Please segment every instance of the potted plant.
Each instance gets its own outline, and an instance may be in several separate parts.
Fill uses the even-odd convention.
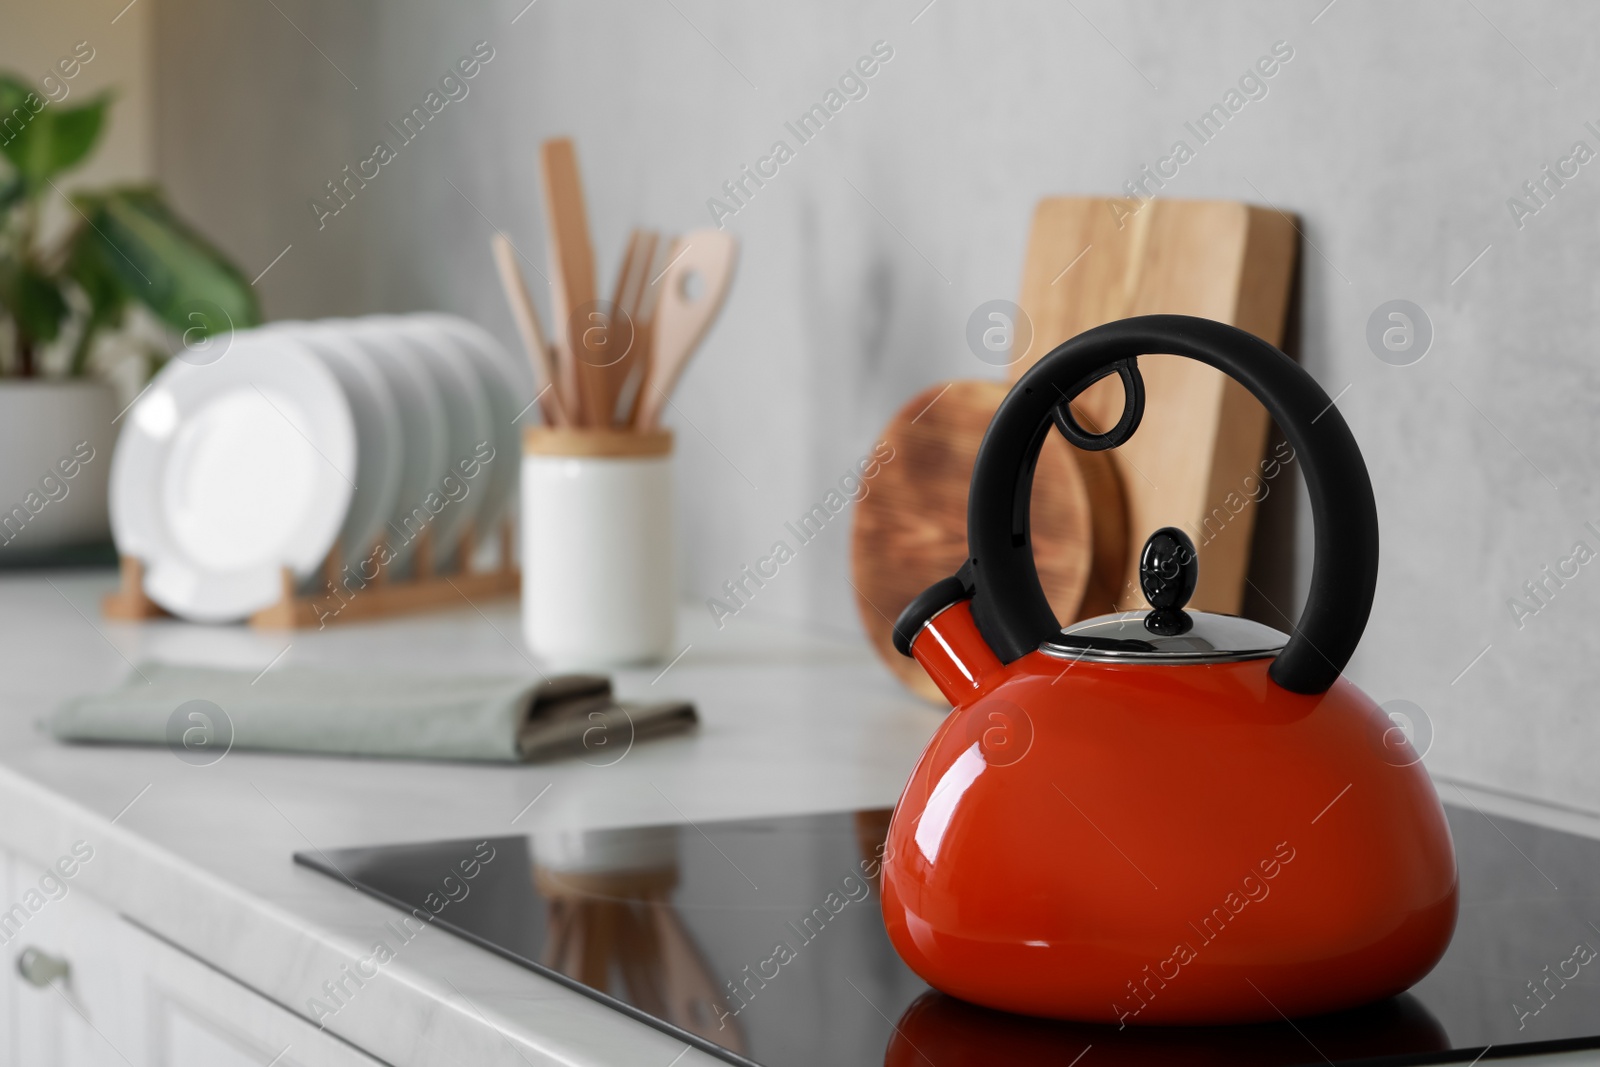
[[[125,185],[66,194],[58,180],[89,157],[102,131],[110,103],[108,94],[72,108],[47,99],[18,78],[0,75],[0,565],[66,546],[106,540],[108,476],[119,408],[104,377],[115,351],[134,352],[140,384],[173,350],[222,331],[258,324],[259,308],[251,285],[223,254],[175,216],[153,185]]]

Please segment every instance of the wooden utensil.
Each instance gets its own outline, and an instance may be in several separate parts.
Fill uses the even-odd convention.
[[[519,332],[534,369],[536,390],[542,415],[548,425],[569,426],[570,420],[557,387],[557,370],[554,357],[519,265],[514,247],[503,234],[497,233],[491,238],[491,250],[503,288]]]
[[[1232,324],[1281,346],[1297,250],[1297,232],[1289,218],[1276,211],[1232,202],[1159,199],[1142,204],[1105,198],[1062,197],[1042,200],[1035,211],[1026,255],[1020,305],[1031,321],[1034,343],[1011,371],[1013,381],[1054,346],[1089,328],[1118,318],[1155,313],[1191,314]],[[1129,548],[1120,607],[1131,609],[1144,605],[1137,588],[1138,549],[1153,530],[1171,524],[1187,531],[1200,549],[1199,585],[1189,605],[1207,611],[1236,614],[1241,606],[1256,508],[1247,505],[1236,513],[1228,505],[1251,495],[1246,477],[1258,478],[1268,427],[1267,413],[1245,388],[1211,367],[1178,357],[1154,355],[1139,359],[1146,395],[1146,415],[1133,439],[1108,454],[1120,473],[1127,500]],[[1101,429],[1117,422],[1124,398],[1115,377],[1088,389],[1077,405]]]
[[[619,364],[632,347],[635,341],[633,320],[628,308],[629,291],[638,268],[642,231],[635,229],[630,234],[619,265],[610,306],[605,313],[605,328],[602,367],[604,374],[603,399],[604,419],[601,425],[608,427],[614,425],[616,418],[616,402],[625,371]]]
[[[643,274],[635,312],[636,336],[635,360],[629,371],[629,384],[633,391],[626,399],[625,425],[636,426],[645,392],[646,381],[654,362],[655,327],[662,283],[676,241],[660,239],[659,235],[651,234],[655,242]]]
[[[908,687],[931,701],[947,704],[919,666],[892,648],[892,622],[906,605],[933,582],[955,573],[967,556],[967,495],[977,448],[1008,387],[997,381],[953,381],[932,386],[910,399],[880,436],[894,448],[894,456],[866,486],[866,496],[855,505],[851,565],[862,624],[880,657]],[[1118,595],[1129,541],[1122,486],[1108,453],[1088,453],[1073,448],[1058,434],[1052,434],[1041,454],[1034,484],[1031,525],[1036,565],[1048,599],[1062,623],[1110,611]]]
[[[640,319],[640,304],[650,273],[659,236],[653,231],[636,229],[631,234],[622,269],[619,273],[617,289],[612,315],[612,328],[608,353],[608,411],[616,422],[619,401],[636,367],[646,362],[645,350],[646,344]]]
[[[580,424],[605,426],[604,407],[603,329],[597,333],[588,317],[595,309],[596,287],[592,248],[590,243],[583,192],[573,145],[569,138],[555,138],[542,143],[540,155],[544,204],[549,234],[552,287],[557,324],[556,339],[568,409]]]
[[[651,347],[651,363],[639,409],[638,425],[642,430],[653,429],[686,363],[714,320],[728,292],[737,255],[737,244],[732,236],[722,231],[708,229],[693,231],[675,242],[668,264],[659,281],[659,302]],[[700,292],[692,298],[684,287],[691,277],[699,275]]]

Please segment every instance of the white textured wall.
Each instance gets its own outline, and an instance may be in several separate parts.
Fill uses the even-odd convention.
[[[1600,164],[1588,165],[1518,230],[1505,200],[1582,138],[1598,151],[1600,10],[1574,3],[1177,3],[935,1],[735,5],[707,0],[475,0],[469,3],[219,4],[156,0],[160,172],[181,203],[254,272],[293,246],[261,283],[271,313],[296,316],[437,305],[472,315],[513,340],[484,246],[494,225],[543,263],[534,152],[541,137],[576,134],[605,278],[631,225],[682,229],[707,223],[706,201],[880,39],[895,50],[869,87],[729,222],[745,249],[732,301],[677,397],[686,582],[706,595],[780,535],[783,522],[815,502],[905,397],[936,378],[986,373],[962,340],[967,314],[985,299],[1015,297],[1031,205],[1047,193],[1114,193],[1281,39],[1295,56],[1167,189],[1168,195],[1264,200],[1301,216],[1305,233],[1301,357],[1343,409],[1369,457],[1383,519],[1384,563],[1376,613],[1351,675],[1379,699],[1407,698],[1427,711],[1437,735],[1430,766],[1495,786],[1600,810],[1594,682],[1600,563],[1585,568],[1519,631],[1506,600],[1581,537],[1600,551],[1596,473],[1600,371],[1594,352]],[[466,99],[453,104],[322,232],[306,203],[481,39],[496,50]],[[843,527],[808,547],[750,610],[854,628]],[[1364,340],[1369,313],[1394,297],[1421,304],[1437,332],[1430,354],[1409,368],[1380,363]],[[1284,536],[1296,523],[1270,508],[1262,529]],[[1293,557],[1283,545],[1262,555],[1262,576]]]

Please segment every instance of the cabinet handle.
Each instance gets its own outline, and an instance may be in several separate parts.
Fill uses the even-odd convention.
[[[24,949],[17,958],[17,971],[32,986],[43,988],[48,986],[57,979],[65,979],[70,974],[70,966],[67,960],[30,946]]]

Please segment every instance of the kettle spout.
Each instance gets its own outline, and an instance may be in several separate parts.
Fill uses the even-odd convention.
[[[924,625],[911,644],[911,653],[950,703],[959,707],[986,691],[1004,665],[987,644],[977,626],[968,601],[962,599],[937,614]]]

